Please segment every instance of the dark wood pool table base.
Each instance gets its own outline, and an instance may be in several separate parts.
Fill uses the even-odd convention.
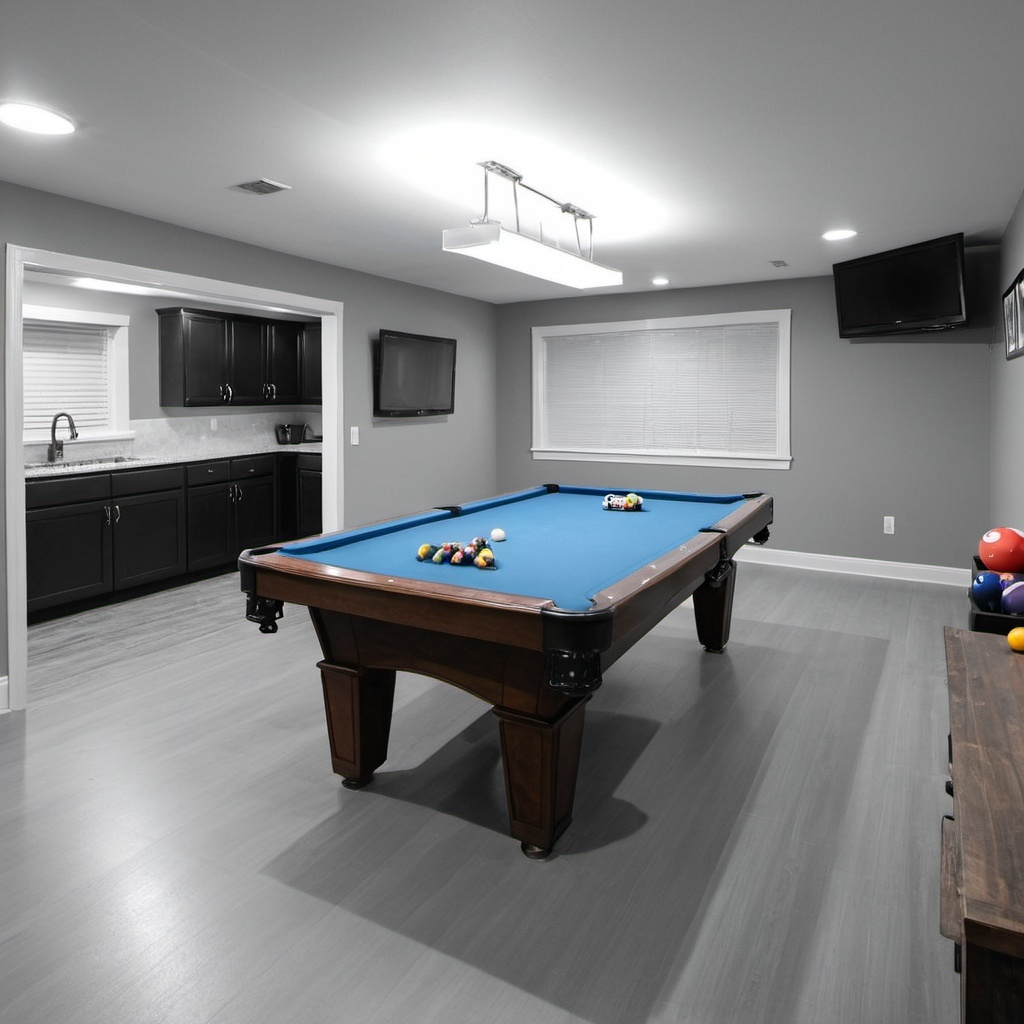
[[[668,558],[665,568],[622,597],[620,604],[576,628],[573,617],[544,616],[538,602],[497,595],[423,594],[416,588],[382,587],[336,570],[311,572],[269,549],[242,553],[243,587],[248,592],[251,619],[255,596],[262,602],[261,615],[278,617],[281,602],[307,605],[324,657],[319,661],[333,769],[350,789],[366,785],[387,756],[397,670],[418,673],[450,683],[490,703],[499,727],[510,831],[528,857],[544,858],[571,822],[586,708],[594,687],[553,686],[552,659],[566,646],[576,644],[597,666],[597,677],[659,621],[692,594],[699,642],[709,651],[723,651],[729,638],[736,569],[731,554],[755,534],[765,540],[772,513],[771,500],[757,498],[721,532],[696,538],[681,558]]]

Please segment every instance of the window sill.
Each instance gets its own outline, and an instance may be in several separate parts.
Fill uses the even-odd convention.
[[[645,452],[614,453],[609,452],[565,451],[533,448],[532,455],[534,460],[545,461],[621,463],[682,466],[697,466],[715,468],[763,469],[770,470],[790,470],[792,461],[792,456],[774,457],[729,456],[711,455],[707,456]]]

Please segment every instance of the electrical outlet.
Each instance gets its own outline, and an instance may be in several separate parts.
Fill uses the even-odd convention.
[[[218,428],[217,417],[210,417],[210,428],[211,432],[216,432]]]
[[[358,426],[350,426],[350,441],[351,445],[357,445],[360,443],[359,438],[359,430]]]
[[[895,531],[894,522],[894,516],[883,516],[883,533],[889,535],[893,535]]]

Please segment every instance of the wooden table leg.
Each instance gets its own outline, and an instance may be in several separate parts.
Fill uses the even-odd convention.
[[[317,664],[321,672],[333,770],[343,777],[343,784],[348,788],[359,788],[369,782],[375,770],[386,760],[395,688],[395,671],[368,669],[360,671],[343,668],[326,661]]]
[[[585,705],[590,698],[586,696],[574,703],[554,721],[546,721],[498,707],[491,709],[500,721],[500,734],[511,835],[520,840],[523,851],[529,857],[540,859],[549,854],[556,840],[570,824],[582,741]]]
[[[722,562],[711,571],[693,595],[695,620],[699,642],[710,652],[721,652],[729,640],[736,575],[735,563],[731,560]]]

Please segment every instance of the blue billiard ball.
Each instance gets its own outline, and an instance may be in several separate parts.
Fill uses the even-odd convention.
[[[1003,583],[1000,573],[992,571],[983,571],[975,575],[971,589],[972,599],[976,607],[981,611],[994,612],[1000,611],[1003,592]]]

